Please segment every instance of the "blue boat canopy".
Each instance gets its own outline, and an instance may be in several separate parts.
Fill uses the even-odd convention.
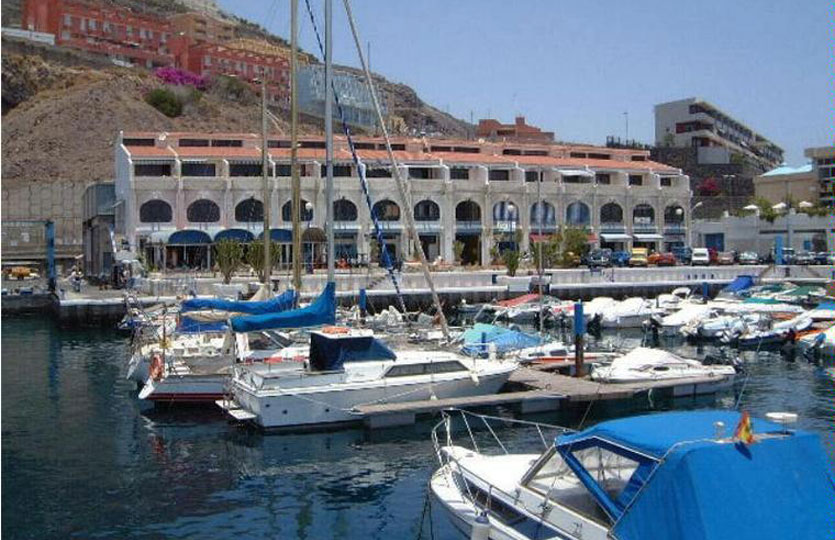
[[[171,234],[168,238],[167,245],[196,245],[211,244],[212,240],[209,234],[203,231],[197,230],[180,230]]]
[[[218,242],[222,240],[235,240],[244,243],[251,242],[254,238],[254,234],[248,230],[236,228],[229,229],[226,229],[219,232],[215,235],[214,241]]]
[[[372,336],[355,336],[333,335],[314,332],[311,336],[309,360],[311,369],[318,371],[333,371],[342,369],[346,362],[396,360],[396,355],[387,345]]]
[[[213,310],[226,311],[232,313],[244,313],[253,315],[282,312],[294,308],[296,296],[295,291],[288,290],[271,300],[254,302],[240,301],[234,301],[217,298],[204,299],[194,298],[183,301],[181,308],[181,312],[185,313],[200,310]]]
[[[273,242],[284,243],[292,243],[292,231],[284,229],[270,229],[270,237]],[[263,239],[263,232],[261,232],[258,237],[259,239]]]
[[[650,538],[674,538],[682,540],[788,538],[825,538],[835,529],[835,488],[827,457],[816,434],[800,431],[787,431],[780,425],[760,419],[751,419],[757,442],[746,446],[729,440],[741,417],[737,411],[694,411],[656,414],[604,422],[581,432],[557,437],[556,450],[614,523],[614,536],[620,540],[636,540]],[[624,484],[616,487],[606,482],[600,483],[594,461],[582,452],[590,448],[614,454],[632,463],[632,472]],[[717,421],[724,424],[724,439],[716,440]]]
[[[743,291],[752,287],[755,283],[755,276],[747,275],[739,275],[729,284],[723,288],[723,292],[736,293]]]
[[[329,282],[320,296],[309,305],[303,308],[276,313],[269,313],[257,315],[233,317],[230,321],[232,330],[236,332],[248,332],[284,328],[301,328],[334,324],[336,308],[335,293],[335,282]]]
[[[487,354],[486,344],[495,344],[497,353],[503,353],[539,345],[543,342],[539,337],[521,332],[489,324],[477,323],[471,328],[465,331],[462,336],[463,344],[462,353],[471,356],[483,356]]]

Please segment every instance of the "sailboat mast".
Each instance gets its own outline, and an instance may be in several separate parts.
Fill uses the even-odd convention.
[[[538,240],[537,244],[538,256],[538,282],[539,304],[539,332],[541,336],[544,333],[543,300],[543,270],[544,266],[543,255],[543,245],[544,241],[543,234],[543,206],[541,190],[542,178],[542,174],[541,170],[538,174],[537,185],[537,201],[538,217]]]
[[[441,328],[445,338],[449,340],[450,336],[446,318],[433,282],[424,251],[419,239],[414,221],[413,209],[407,196],[408,186],[405,182],[392,150],[389,134],[381,111],[372,76],[365,59],[356,28],[349,0],[342,0],[346,13],[359,59],[361,63],[372,100],[379,125],[385,141],[386,149],[393,170],[393,174],[406,220],[407,230],[413,246],[417,252],[425,280],[430,290],[434,305],[438,313]]]
[[[332,67],[332,0],[325,0],[324,4],[325,16],[325,106],[324,110],[325,118],[326,153],[326,210],[327,260],[327,282],[333,282],[335,278],[335,261],[333,217],[333,142],[332,109],[333,94],[332,81],[333,74]]]
[[[298,143],[298,110],[297,106],[298,74],[298,0],[290,0],[291,4],[291,68],[290,72],[291,92],[291,154],[292,200],[291,208],[292,216],[293,250],[293,286],[298,296],[302,287],[302,249],[300,220],[301,190],[297,151]]]
[[[266,94],[267,90],[266,81],[266,73],[263,73],[261,84],[261,115],[262,119],[261,132],[261,144],[262,148],[261,157],[262,163],[263,195],[263,220],[264,260],[263,283],[269,287],[271,272],[271,267],[270,244],[271,240],[270,229],[271,215],[270,210],[271,206],[270,201],[268,154],[267,129],[267,101]]]

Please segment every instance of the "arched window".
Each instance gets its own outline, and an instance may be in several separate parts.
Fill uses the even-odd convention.
[[[356,205],[348,199],[341,199],[334,202],[333,212],[335,221],[346,221],[350,222],[357,221],[358,217],[358,213]]]
[[[602,205],[600,212],[600,219],[601,223],[612,224],[623,224],[623,209],[619,204],[612,202]]]
[[[684,212],[683,208],[679,205],[671,205],[665,208],[664,216],[665,224],[682,224],[684,221]]]
[[[379,221],[398,221],[400,218],[400,210],[398,205],[391,200],[385,199],[374,204],[373,211]]]
[[[414,217],[416,221],[438,221],[440,218],[440,210],[438,205],[434,201],[428,200],[423,200],[416,205],[414,211]]]
[[[212,223],[220,221],[220,207],[214,202],[207,199],[201,199],[192,203],[187,209],[187,221],[195,223]]]
[[[555,208],[550,203],[543,201],[540,209],[540,203],[535,203],[531,206],[530,213],[530,221],[531,225],[554,225],[556,224]]]
[[[145,223],[167,223],[172,221],[172,216],[173,214],[171,206],[166,202],[158,199],[154,199],[146,202],[140,206],[140,222]]]
[[[647,204],[639,204],[633,208],[633,224],[638,225],[654,225],[654,215],[655,213],[653,207]]]
[[[240,202],[235,209],[235,220],[239,222],[263,222],[264,216],[264,210],[263,203],[253,197]]]
[[[308,211],[308,201],[301,199],[301,204],[300,221],[305,222],[313,221],[313,210],[312,206]],[[282,207],[281,212],[282,220],[287,222],[292,221],[292,201],[287,201]]]
[[[475,222],[480,222],[481,218],[481,214],[479,205],[473,201],[463,201],[456,206],[455,215],[456,213],[456,221]]]
[[[580,201],[576,201],[568,205],[566,209],[566,224],[574,226],[588,226],[590,223],[590,211],[588,205]]]
[[[517,206],[512,201],[503,201],[496,203],[493,207],[493,216],[494,222],[518,222],[519,210]]]

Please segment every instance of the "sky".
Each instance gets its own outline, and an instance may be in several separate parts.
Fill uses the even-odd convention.
[[[563,0],[353,0],[351,4],[363,46],[370,44],[371,68],[390,80],[410,85],[424,101],[463,120],[491,117],[510,124],[516,115],[526,116],[528,123],[556,133],[557,140],[604,144],[608,135],[625,137],[627,118],[629,138],[654,143],[653,104],[690,97],[701,97],[783,147],[790,165],[805,164],[804,148],[831,145],[835,139],[833,9],[831,0],[700,0],[696,2],[661,0],[571,2]],[[218,0],[224,10],[256,22],[276,34],[289,39],[290,0]],[[334,62],[345,65],[359,66],[342,1],[334,0]],[[299,37],[301,48],[320,57],[304,0],[299,0]],[[309,0],[322,32],[323,0]]]

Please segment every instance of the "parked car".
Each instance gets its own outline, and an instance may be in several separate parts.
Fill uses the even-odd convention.
[[[825,265],[828,264],[828,259],[831,254],[827,252],[819,252],[815,254],[815,264],[821,265]]]
[[[694,248],[692,251],[691,263],[693,266],[700,265],[709,265],[711,261],[709,249],[707,248]]]
[[[827,264],[831,265],[835,265],[835,252],[833,253],[829,253],[827,257]]]
[[[647,267],[648,263],[648,248],[633,248],[631,254],[630,258],[628,263],[630,267],[639,266]]]
[[[797,253],[793,258],[792,264],[801,265],[810,265],[815,263],[815,256],[813,253],[806,251]]]
[[[652,265],[661,266],[675,266],[677,262],[675,256],[671,253],[656,252],[648,256],[648,264]]]
[[[726,251],[724,252],[719,252],[717,255],[717,264],[722,265],[733,265],[735,262],[735,258],[733,252]]]
[[[673,247],[671,251],[672,253],[680,264],[690,264],[692,256],[692,248],[685,246],[676,246],[678,247]]]
[[[784,247],[781,252],[782,254],[782,264],[787,265],[795,264],[795,252],[794,248],[790,248]]]
[[[629,262],[630,258],[630,254],[625,251],[616,251],[612,253],[611,261],[613,265],[621,267],[627,266]]]
[[[760,262],[760,258],[757,253],[748,251],[750,252],[742,252],[739,256],[739,264],[744,265],[755,265]]]
[[[590,267],[608,267],[612,266],[612,250],[607,248],[593,249],[586,257],[585,264]]]

